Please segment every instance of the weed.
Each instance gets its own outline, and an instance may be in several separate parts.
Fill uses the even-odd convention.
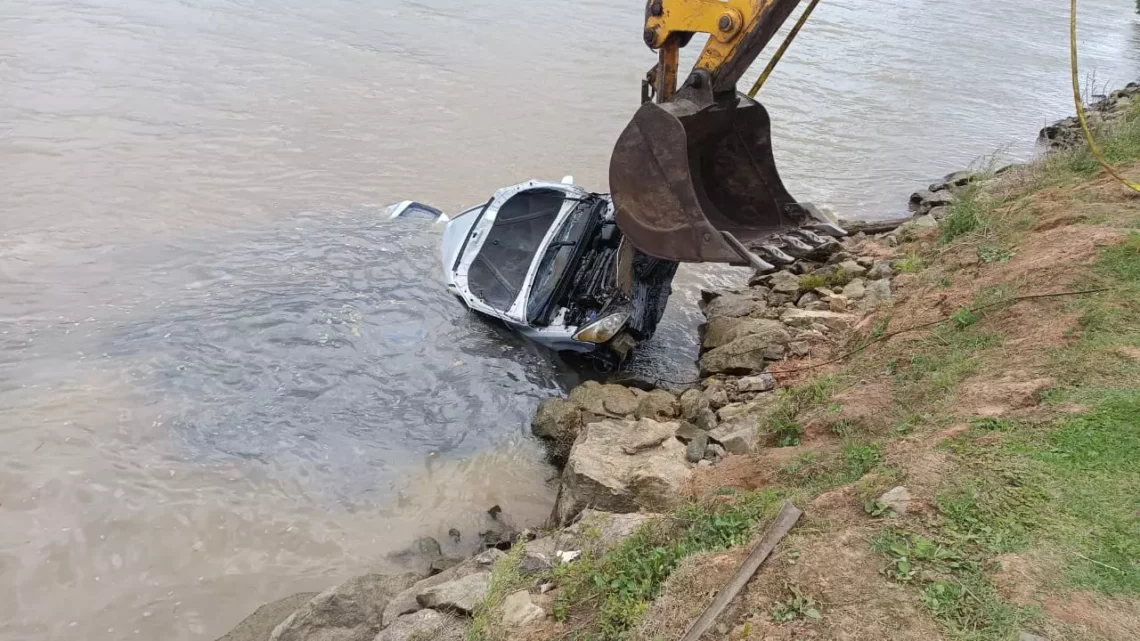
[[[882,337],[886,332],[892,318],[888,315],[876,321],[871,332],[871,338],[876,340]]]
[[[817,619],[821,618],[816,601],[810,597],[804,595],[802,591],[796,586],[791,584],[785,584],[786,589],[790,594],[786,600],[774,604],[769,613],[773,621],[780,623],[792,621],[798,618],[804,618]]]
[[[825,276],[818,274],[807,274],[801,276],[799,280],[800,289],[809,291],[818,288],[825,287],[828,283],[827,279]]]
[[[976,314],[968,308],[962,307],[957,310],[950,318],[958,329],[963,329],[978,322],[979,318]]]
[[[823,405],[834,392],[838,382],[834,377],[822,376],[804,384],[783,390],[778,403],[768,419],[768,430],[772,441],[779,447],[799,445],[803,432],[803,427],[799,418],[805,411]]]
[[[895,261],[894,266],[898,272],[911,274],[920,272],[926,265],[922,257],[916,253],[912,252],[902,259]]]
[[[868,499],[864,504],[864,508],[865,512],[873,517],[877,517],[881,516],[894,514],[894,510],[891,506],[874,499]]]
[[[987,243],[980,243],[977,247],[977,255],[980,262],[985,263],[1007,263],[1015,254],[1012,250],[1002,247]]]
[[[948,288],[952,286],[952,280],[948,277],[942,277],[938,282],[938,286],[942,288]]]
[[[978,188],[971,184],[961,192],[958,199],[949,205],[947,213],[940,223],[940,241],[946,244],[959,237],[974,231],[984,224],[984,216],[988,211],[988,207],[978,198]]]
[[[883,460],[878,444],[869,444],[849,443],[844,445],[842,452],[844,464],[842,475],[845,480],[856,480],[874,469]]]

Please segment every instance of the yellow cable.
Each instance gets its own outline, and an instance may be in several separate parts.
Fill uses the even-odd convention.
[[[766,80],[788,47],[794,39],[813,11],[819,0],[812,0],[787,36],[754,84],[748,93],[749,97],[754,97]]]
[[[1076,26],[1076,14],[1077,0],[1071,0],[1070,21],[1070,50],[1072,85],[1074,102],[1079,122],[1091,152],[1100,165],[1111,175],[1134,191],[1140,192],[1140,184],[1130,181],[1122,176],[1109,164],[1096,144],[1087,123],[1079,89]]]

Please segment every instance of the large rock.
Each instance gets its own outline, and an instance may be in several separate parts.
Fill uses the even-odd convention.
[[[255,612],[242,621],[229,632],[216,641],[268,641],[274,629],[284,620],[318,594],[314,592],[298,593],[259,607]]]
[[[546,616],[542,608],[533,603],[527,590],[521,590],[506,596],[502,606],[502,622],[505,627],[510,628],[523,627],[541,620]]]
[[[469,615],[474,612],[475,608],[484,602],[490,587],[491,572],[478,572],[454,579],[425,589],[416,595],[416,599],[421,607],[434,609],[464,615]]]
[[[746,317],[764,310],[768,304],[765,299],[757,296],[754,292],[750,291],[746,293],[725,293],[713,299],[705,306],[703,310],[707,318],[720,317],[733,318]]]
[[[865,281],[862,279],[854,279],[845,286],[842,291],[843,296],[851,300],[861,300],[865,295]]]
[[[773,292],[794,295],[800,290],[800,277],[788,271],[779,271],[771,275],[769,282]]]
[[[390,626],[386,628],[375,637],[375,641],[462,641],[466,638],[467,626],[463,621],[455,617],[429,609],[424,609],[395,619]]]
[[[678,423],[659,423],[646,418],[636,422],[605,420],[587,425],[572,449],[562,476],[562,482],[554,512],[554,520],[558,523],[568,523],[586,507],[619,513],[647,510],[667,511],[682,501],[691,473],[684,461],[685,446],[672,436],[679,427]],[[645,434],[654,434],[659,431],[667,431],[670,436],[658,445],[629,454],[624,453],[646,439]]]
[[[639,401],[632,388],[619,385],[601,384],[595,381],[588,381],[570,391],[569,395],[569,401],[594,414],[601,416],[622,417],[633,414],[636,410]]]
[[[571,447],[582,427],[582,410],[579,405],[560,398],[548,398],[541,402],[532,422],[532,433],[543,441],[546,446],[551,463],[557,466],[563,465]]]
[[[873,280],[888,278],[894,275],[894,270],[889,260],[876,260],[866,275],[867,278]]]
[[[684,391],[679,398],[680,410],[680,416],[683,419],[694,423],[700,411],[701,410],[709,407],[709,400],[697,389],[691,388]]]
[[[883,303],[890,301],[892,295],[891,288],[891,283],[889,279],[883,278],[869,283],[863,303],[864,307],[869,310],[873,309]]]
[[[635,412],[636,418],[650,418],[655,420],[676,418],[680,412],[678,399],[668,391],[657,389],[644,394],[640,399]]]
[[[786,310],[781,316],[781,321],[792,327],[803,328],[810,328],[816,324],[820,324],[833,331],[844,331],[850,329],[859,318],[852,314],[825,311],[803,310],[794,308]]]
[[[418,577],[410,574],[396,575],[369,574],[356,577],[321,593],[299,608],[277,626],[269,637],[270,641],[371,641],[381,628],[383,612],[390,599],[413,584]]]
[[[740,337],[724,345],[708,351],[700,357],[700,369],[702,377],[717,374],[745,375],[763,372],[768,361],[781,359],[784,353],[790,336],[783,329],[779,333],[751,334]]]
[[[710,438],[721,444],[728,453],[742,455],[749,453],[758,439],[758,426],[738,423],[731,423],[720,427],[709,433]]]
[[[758,375],[742,377],[735,380],[736,389],[738,393],[753,393],[766,392],[775,388],[776,384],[775,378],[771,374],[763,373]]]
[[[610,550],[632,535],[643,525],[655,523],[662,517],[658,514],[642,512],[618,514],[590,509],[584,509],[578,521],[547,536],[525,544],[527,554],[534,554],[550,561],[555,561],[558,551],[587,551],[595,555],[601,555]]]
[[[712,319],[706,324],[702,344],[702,350],[711,350],[728,344],[742,337],[754,335],[763,337],[771,343],[780,344],[786,344],[790,338],[786,329],[776,321],[756,318],[731,318],[717,317]]]
[[[401,616],[413,613],[423,608],[417,600],[418,594],[428,589],[470,574],[490,571],[497,560],[507,556],[503,551],[492,548],[464,561],[458,565],[447,569],[433,576],[420,580],[390,599],[383,609],[381,625],[386,626]]]

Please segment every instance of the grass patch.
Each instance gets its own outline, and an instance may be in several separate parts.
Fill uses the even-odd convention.
[[[827,286],[827,278],[819,274],[808,274],[800,277],[799,284],[801,289],[810,291],[819,288]]]
[[[608,553],[597,558],[586,555],[573,564],[556,568],[553,572],[563,587],[555,604],[554,615],[560,620],[572,620],[580,638],[613,641],[623,640],[659,593],[663,584],[684,557],[694,554],[743,545],[751,538],[760,522],[776,515],[782,496],[773,490],[733,495],[727,502],[688,505],[678,510],[667,523],[643,527]]]
[[[1000,344],[1002,338],[997,334],[982,332],[972,325],[979,319],[969,310],[959,310],[950,322],[937,326],[928,338],[909,341],[905,353],[909,353],[909,358],[888,363],[888,371],[894,373],[898,390],[899,406],[906,408],[925,407],[932,410],[931,405],[951,395],[961,381],[981,367],[984,352]]]
[[[949,205],[945,217],[940,221],[939,230],[939,236],[942,243],[948,243],[964,235],[976,230],[984,224],[985,216],[992,208],[991,204],[979,196],[979,188],[971,183],[958,194],[958,199]]]
[[[768,430],[771,442],[779,447],[797,446],[803,433],[802,415],[809,410],[822,406],[827,403],[838,387],[838,379],[831,376],[822,376],[804,384],[788,388],[782,391],[779,401],[768,418]]]
[[[920,272],[926,265],[924,259],[917,253],[911,252],[906,257],[896,260],[894,264],[895,269],[900,273],[912,274]]]
[[[500,607],[507,596],[525,587],[529,582],[519,574],[519,563],[525,551],[525,545],[517,545],[512,548],[507,556],[498,560],[492,569],[490,584],[487,596],[482,603],[478,605],[473,613],[472,625],[467,634],[468,641],[482,641],[501,638],[503,631],[499,629]]]

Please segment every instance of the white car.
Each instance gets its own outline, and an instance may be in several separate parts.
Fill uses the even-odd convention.
[[[450,216],[433,207],[414,201],[403,201],[387,208],[391,218],[429,218],[445,223],[441,248],[443,275],[447,288],[472,310],[503,322],[525,337],[554,350],[588,355],[605,371],[618,367],[630,357],[635,346],[651,337],[664,312],[678,263],[653,258],[635,249],[616,226],[611,197],[581,189],[568,176],[561,182],[530,181],[498,190],[488,201]]]

